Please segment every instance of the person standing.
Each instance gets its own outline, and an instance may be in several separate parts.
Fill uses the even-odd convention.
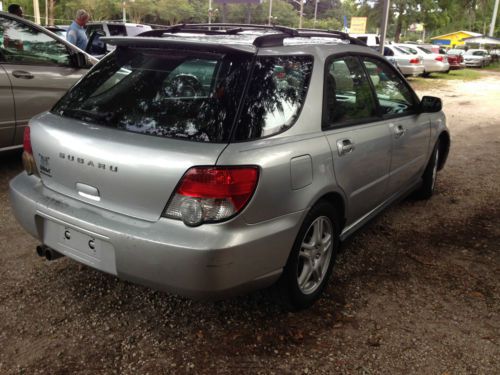
[[[18,4],[10,4],[8,8],[8,13],[15,15],[19,17],[23,18],[23,11],[22,7]]]
[[[90,17],[86,10],[81,9],[76,12],[75,20],[71,24],[67,33],[67,38],[66,36],[67,41],[71,43],[81,49],[85,50],[88,40],[87,36],[85,32],[85,27]]]

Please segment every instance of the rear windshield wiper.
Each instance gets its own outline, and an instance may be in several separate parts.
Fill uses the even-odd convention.
[[[80,109],[66,109],[63,111],[63,115],[64,115],[86,121],[109,122],[114,118],[115,114],[111,112],[96,112],[88,110]]]

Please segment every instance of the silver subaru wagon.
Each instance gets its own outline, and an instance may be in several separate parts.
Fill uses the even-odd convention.
[[[357,40],[339,32],[242,25],[211,25],[183,25],[148,32],[139,37],[111,37],[106,42],[117,46],[49,111],[32,119],[24,134],[24,171],[10,182],[10,196],[16,217],[26,230],[42,242],[36,252],[50,260],[64,255],[89,266],[125,279],[194,298],[220,298],[272,285],[291,309],[310,307],[326,287],[340,242],[390,204],[411,193],[427,199],[433,194],[437,172],[444,166],[451,141],[439,98],[425,97],[420,100],[399,72],[381,56]]]

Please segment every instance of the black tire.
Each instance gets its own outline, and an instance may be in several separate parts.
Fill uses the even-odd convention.
[[[429,161],[422,177],[422,186],[416,191],[415,196],[418,199],[429,199],[433,195],[435,186],[437,179],[437,172],[439,157],[439,139],[435,145]]]
[[[275,292],[277,292],[280,300],[288,310],[296,311],[310,307],[321,295],[330,278],[340,242],[339,238],[340,230],[340,222],[334,206],[326,201],[321,201],[311,208],[311,209],[304,220],[297,236],[283,272],[275,287]],[[317,249],[307,250],[303,249],[303,243],[308,240],[311,230],[315,231],[313,224],[324,220],[323,225],[329,222],[331,226],[331,238],[330,255],[327,266],[326,263],[320,272],[323,275],[321,279],[310,292],[305,293],[299,284],[299,277],[306,273],[305,268],[312,266],[314,262],[322,262],[317,253],[323,253],[323,251]],[[307,260],[303,260],[302,253],[307,252],[317,252],[313,259]],[[315,272],[311,272],[311,278]]]
[[[429,72],[424,72],[422,75],[422,77],[426,78],[429,77],[431,73]]]

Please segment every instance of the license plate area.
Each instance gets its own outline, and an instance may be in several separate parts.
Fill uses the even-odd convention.
[[[44,244],[69,257],[97,269],[116,275],[116,266],[114,250],[113,246],[109,242],[90,232],[86,232],[79,230],[72,226],[46,219],[44,222]]]

